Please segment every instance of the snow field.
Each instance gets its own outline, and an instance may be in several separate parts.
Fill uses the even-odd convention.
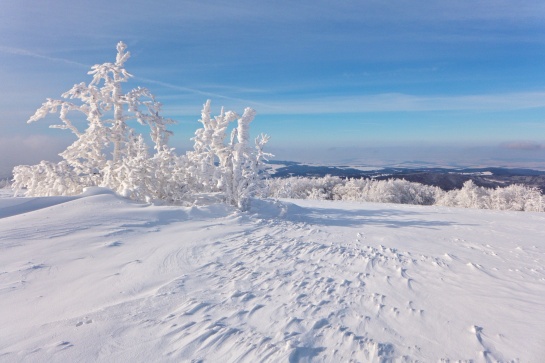
[[[80,197],[0,198],[0,361],[64,362],[69,361],[180,361],[227,362],[242,361],[411,362],[415,361],[538,362],[545,356],[545,234],[543,213],[524,213],[383,204],[313,201],[253,201],[252,210],[243,213],[224,205],[171,207],[137,204],[97,188]]]

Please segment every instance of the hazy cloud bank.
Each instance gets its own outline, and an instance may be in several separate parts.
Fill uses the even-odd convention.
[[[11,177],[13,167],[17,165],[33,165],[38,163],[42,160],[46,160],[53,161],[60,160],[58,154],[64,150],[71,142],[68,138],[55,137],[39,135],[29,135],[31,136],[0,137],[0,179]]]

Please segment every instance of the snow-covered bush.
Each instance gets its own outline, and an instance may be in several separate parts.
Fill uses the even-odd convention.
[[[17,194],[21,189],[26,188],[26,196],[46,196],[71,195],[81,193],[86,184],[82,183],[83,178],[78,176],[68,164],[66,160],[57,163],[53,163],[46,161],[41,161],[38,165],[28,166],[26,165],[16,166],[13,171],[14,176],[13,183],[13,187]],[[86,179],[92,179],[92,175]],[[87,185],[94,185],[90,183]]]
[[[81,193],[85,187],[96,186],[107,187],[128,198],[144,201],[161,200],[172,203],[196,200],[195,195],[201,193],[219,193],[227,203],[246,210],[250,198],[258,194],[263,186],[263,160],[269,155],[262,151],[269,138],[264,135],[257,139],[255,147],[250,147],[249,126],[256,112],[248,107],[241,117],[231,111],[223,112],[214,119],[210,119],[210,100],[205,103],[200,122],[204,125],[196,133],[194,151],[178,156],[173,149],[168,147],[168,138],[173,133],[166,128],[175,122],[160,115],[161,105],[149,90],[138,87],[124,94],[121,85],[132,77],[123,67],[130,55],[124,43],[118,42],[116,62],[93,66],[89,74],[94,76],[89,84],[81,83],[75,85],[58,100],[48,99],[27,122],[36,122],[51,113],[58,113],[62,123],[50,127],[70,130],[76,137],[74,143],[61,153],[62,161],[57,164],[45,161],[33,166],[18,166],[14,168],[14,187],[16,191],[24,191],[27,196],[46,195],[72,195]],[[129,121],[134,121],[149,128],[154,150],[151,154],[143,138],[129,125]],[[80,112],[86,120],[84,129],[67,116],[72,111]],[[238,119],[238,126],[234,129],[229,144],[225,140],[229,123]]]
[[[423,185],[418,183],[411,182],[401,179],[392,179],[380,181],[369,179],[354,179],[347,182],[345,186],[351,189],[348,194],[354,199],[350,199],[341,194],[339,199],[348,200],[360,200],[372,202],[376,202],[406,204],[433,205],[437,195],[441,193],[440,188]]]
[[[534,187],[528,187],[523,185],[515,184],[502,188],[498,188],[490,192],[490,203],[493,209],[523,211],[543,212],[545,209],[545,201],[539,189]]]
[[[320,178],[291,177],[287,178],[277,178],[267,180],[269,194],[272,198],[311,199],[325,200],[342,199],[335,196],[334,190],[338,185],[342,185],[343,181],[341,178],[328,175],[327,176]]]
[[[526,211],[540,212],[545,210],[545,202],[539,189],[522,185],[515,184],[500,188],[493,189],[476,186],[473,181],[469,180],[458,190],[452,190],[442,195],[436,202],[437,205],[450,206],[469,208]]]

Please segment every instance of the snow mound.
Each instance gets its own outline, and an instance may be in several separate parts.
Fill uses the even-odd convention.
[[[59,205],[83,198],[89,198],[106,195],[107,196],[111,196],[116,199],[124,199],[118,196],[115,192],[107,188],[95,187],[87,187],[80,195],[74,196],[37,197],[0,198],[0,218],[6,218],[16,215],[28,213],[43,209],[47,209]]]
[[[94,186],[95,187],[85,187],[80,195],[82,197],[89,197],[99,195],[117,195],[115,192],[110,189],[102,187],[98,187]]]
[[[17,215],[31,212],[47,208],[77,199],[77,197],[36,197],[32,198],[5,198],[1,200],[0,218],[5,218]]]

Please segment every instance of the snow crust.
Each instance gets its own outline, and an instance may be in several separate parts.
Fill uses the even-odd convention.
[[[157,361],[252,362],[267,361],[386,362],[441,361],[508,362],[540,362],[545,356],[545,214],[383,204],[316,201],[252,201],[251,209],[244,213],[222,204],[188,207],[161,206],[132,202],[95,187],[77,197],[0,198],[0,361],[67,362]]]

